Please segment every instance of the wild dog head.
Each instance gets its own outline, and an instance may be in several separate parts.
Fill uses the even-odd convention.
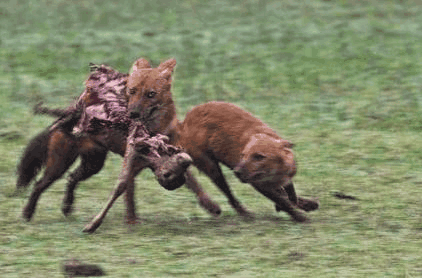
[[[142,121],[151,134],[162,133],[170,124],[175,116],[175,108],[171,92],[172,73],[176,63],[175,59],[168,60],[162,63],[156,68],[151,68],[148,62],[144,59],[138,59],[133,66],[133,71],[128,78],[126,95],[128,102],[128,109],[129,117],[133,119]]]
[[[294,157],[292,150],[293,144],[286,140],[279,139],[263,134],[254,134],[241,153],[240,160],[234,170],[235,174],[242,182],[256,184],[277,184],[284,185],[288,184],[296,173],[296,167]]]

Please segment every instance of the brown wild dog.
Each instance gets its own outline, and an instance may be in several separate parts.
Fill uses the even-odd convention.
[[[29,221],[32,217],[39,197],[50,185],[64,174],[80,155],[81,164],[69,177],[62,210],[65,215],[71,214],[74,199],[74,190],[79,182],[86,179],[100,171],[103,166],[108,151],[112,151],[125,157],[120,181],[113,194],[115,198],[124,192],[128,183],[133,183],[137,173],[147,167],[153,170],[162,186],[169,190],[176,189],[184,183],[185,179],[184,172],[190,163],[190,158],[174,147],[166,143],[167,138],[160,136],[150,137],[144,126],[140,123],[132,121],[127,115],[127,102],[124,95],[126,82],[128,75],[119,73],[105,66],[100,66],[88,77],[86,89],[79,99],[76,105],[64,110],[51,110],[38,107],[37,111],[61,117],[30,141],[25,150],[18,167],[17,189],[27,187],[42,167],[46,167],[43,176],[35,185],[28,202],[23,210],[23,218]],[[130,207],[133,202],[128,205],[126,218],[128,222],[136,221],[136,215],[130,213],[136,210]],[[201,203],[206,204],[216,210],[220,209],[212,201],[208,202],[206,194],[201,194]],[[115,104],[122,105],[122,109],[112,109],[105,119],[100,112],[108,111]],[[202,192],[202,188],[194,188],[194,192]],[[75,126],[79,128],[75,135]],[[134,186],[129,186],[130,191]],[[100,104],[97,108],[94,104]]]
[[[178,123],[175,112],[175,108],[170,91],[171,87],[172,73],[175,65],[174,58],[162,63],[157,68],[151,68],[147,60],[140,58],[134,64],[132,70],[138,81],[146,90],[145,99],[150,105],[150,100],[154,99],[156,95],[165,96],[165,101],[156,106],[150,108],[144,113],[149,116],[144,118],[148,123],[139,118],[126,110],[127,114],[131,119],[139,121],[144,124],[151,136],[155,136],[159,134],[169,137],[169,144],[174,141],[174,134],[172,130],[173,125],[177,125]],[[220,206],[213,202],[188,170],[185,174],[186,186],[196,194],[200,204],[204,208],[213,215],[218,216],[221,212]],[[100,225],[117,196],[114,192],[112,197],[111,197],[102,211],[85,227],[84,231],[91,233],[95,231]],[[135,204],[133,198],[133,183],[125,184],[126,192],[126,197],[128,215],[134,216],[136,219]],[[128,88],[126,82],[125,99],[129,100],[135,91]],[[130,170],[126,169],[126,176],[133,176]],[[170,119],[170,124],[167,120]]]
[[[303,222],[308,219],[297,208],[307,211],[315,210],[319,206],[317,202],[297,196],[293,184],[292,179],[296,173],[296,166],[292,150],[293,144],[279,137],[276,132],[251,114],[243,110],[234,104],[222,102],[210,102],[195,107],[188,112],[182,124],[177,127],[179,137],[176,145],[182,147],[191,157],[195,166],[210,177],[215,184],[225,193],[234,208],[243,213],[240,203],[232,194],[220,168],[219,162],[234,170],[235,175],[243,182],[251,184],[256,190],[275,203],[276,210],[288,212],[296,222]]]
[[[236,169],[237,174],[242,181],[251,183],[262,194],[275,202],[277,211],[283,210],[289,213],[295,221],[302,222],[307,219],[297,208],[307,211],[318,209],[318,203],[301,197],[297,197],[291,180],[296,172],[296,168],[291,149],[292,145],[279,137],[270,128],[250,114],[231,104],[221,103],[210,103],[193,109],[187,116],[184,123],[178,121],[171,92],[171,75],[176,64],[175,60],[171,59],[163,63],[157,68],[153,69],[147,67],[141,58],[134,64],[132,73],[128,78],[127,86],[128,104],[128,111],[130,118],[143,122],[151,134],[163,134],[170,138],[169,143],[182,147],[194,160],[194,165],[209,176],[227,197],[232,207],[241,215],[249,215],[249,213],[233,195],[219,167],[218,162],[225,164],[232,169]],[[201,188],[188,170],[186,184],[192,188]],[[87,231],[92,232],[94,227],[98,227],[103,211],[99,216],[86,227]],[[133,197],[128,194],[126,202],[134,202]]]

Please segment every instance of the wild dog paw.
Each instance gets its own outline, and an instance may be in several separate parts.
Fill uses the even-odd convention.
[[[255,217],[253,212],[250,211],[245,207],[241,205],[239,205],[235,207],[235,209],[238,214],[239,215],[243,217],[244,218],[249,219],[253,219]]]
[[[29,209],[26,206],[24,210],[23,209],[22,217],[25,221],[29,222],[32,218],[33,214],[33,210]]]
[[[67,217],[68,216],[72,213],[73,209],[73,208],[72,204],[63,204],[62,209],[62,213],[65,214],[63,215]]]
[[[142,223],[142,219],[138,217],[134,216],[136,217],[125,217],[125,223],[129,225],[139,224]]]
[[[317,200],[307,199],[302,197],[298,197],[298,204],[297,204],[299,208],[303,210],[308,212],[310,211],[317,210],[319,207],[319,203]]]
[[[311,220],[302,213],[303,212],[297,211],[293,211],[295,212],[291,214],[292,219],[296,222],[301,223],[311,222],[309,221]]]

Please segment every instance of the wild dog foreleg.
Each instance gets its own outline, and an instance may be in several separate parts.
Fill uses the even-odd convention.
[[[294,186],[292,182],[291,182],[284,186],[284,189],[287,194],[290,201],[300,209],[304,210],[305,211],[311,211],[315,210],[319,208],[319,202],[315,200],[309,199],[303,197],[297,196]],[[276,210],[277,211],[281,211],[282,209],[276,205],[275,204]],[[282,190],[282,188],[279,189]]]
[[[273,201],[276,205],[277,209],[287,212],[293,219],[294,221],[299,222],[305,222],[309,219],[301,212],[295,208],[296,206],[291,203],[284,188],[280,187],[277,185],[268,185],[262,184],[260,185],[253,185],[255,189],[269,199]]]

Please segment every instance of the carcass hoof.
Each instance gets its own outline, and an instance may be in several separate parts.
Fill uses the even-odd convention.
[[[84,233],[88,233],[91,234],[96,231],[96,230],[101,224],[101,220],[100,222],[96,221],[92,222],[85,226],[85,228],[83,230]]]

